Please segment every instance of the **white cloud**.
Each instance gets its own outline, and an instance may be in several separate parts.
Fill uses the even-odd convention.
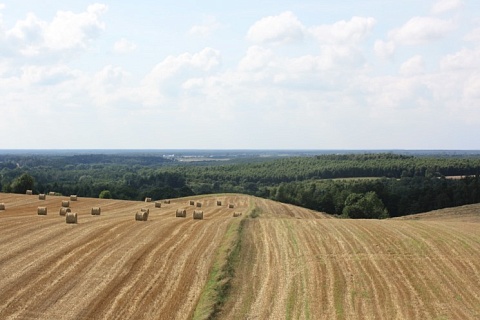
[[[390,41],[376,40],[374,44],[374,51],[377,56],[384,59],[389,59],[394,56],[395,50],[395,43],[392,41]]]
[[[457,52],[446,56],[440,61],[440,66],[442,70],[467,70],[467,71],[480,68],[480,49],[468,49],[464,48]]]
[[[480,27],[472,30],[465,35],[463,39],[465,40],[465,41],[478,43],[480,46]]]
[[[446,12],[455,10],[463,6],[464,2],[461,0],[437,0],[433,6],[431,10],[433,14],[441,14]]]
[[[455,28],[455,24],[451,21],[430,17],[413,17],[400,28],[392,30],[389,34],[389,39],[401,45],[415,45],[424,44],[444,38]]]
[[[102,4],[94,4],[87,7],[86,11],[78,14],[68,11],[58,11],[51,22],[47,22],[40,19],[33,13],[29,13],[24,20],[17,21],[13,28],[5,31],[4,44],[13,52],[17,52],[27,56],[36,56],[42,54],[47,54],[52,52],[69,51],[87,48],[92,39],[96,37],[105,26],[100,20],[100,15],[106,11],[107,7]]]
[[[261,44],[265,43],[282,44],[291,42],[302,41],[305,33],[305,28],[295,15],[292,12],[288,11],[276,16],[269,16],[261,19],[252,25],[249,29],[247,35],[247,39],[252,42]]]
[[[221,27],[221,25],[216,19],[214,16],[209,16],[204,19],[204,20],[202,24],[193,26],[189,31],[189,34],[195,36],[206,37],[210,36],[213,32]]]
[[[354,44],[361,42],[368,36],[376,23],[375,19],[370,17],[369,18],[359,17],[353,17],[348,21],[342,20],[330,25],[323,25],[310,28],[310,31],[317,40],[321,42],[331,43]]]
[[[114,43],[114,52],[120,54],[127,53],[131,52],[135,50],[137,46],[133,43],[129,41],[124,38],[123,38]]]
[[[418,55],[415,55],[415,56],[411,58],[402,64],[399,71],[401,75],[406,76],[411,76],[421,74],[425,71],[425,62],[422,56]]]
[[[48,66],[35,66],[26,66],[22,67],[22,81],[27,84],[48,85],[56,85],[65,81],[73,79],[80,74],[76,71],[72,70],[68,67],[64,65]]]

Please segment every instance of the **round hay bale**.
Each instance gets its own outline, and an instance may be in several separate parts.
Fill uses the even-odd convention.
[[[240,212],[234,212],[233,215],[233,217],[238,217],[242,216],[242,213]]]
[[[148,197],[146,197],[145,200],[145,202],[151,202],[152,200],[152,198]]]
[[[0,210],[6,210],[5,204],[4,203],[0,203]]]
[[[39,194],[39,200],[46,200],[46,195],[44,194]]]
[[[33,195],[33,191],[31,190],[26,190],[26,195]]]
[[[177,209],[176,212],[176,217],[186,217],[187,213],[186,215],[186,210],[184,209]]]
[[[62,207],[69,207],[70,202],[67,200],[62,200]]]
[[[229,203],[228,208],[234,208],[234,204],[230,204]]]
[[[135,220],[138,221],[147,221],[148,219],[148,212],[144,211],[139,211],[141,212],[137,212],[135,216]]]
[[[66,215],[66,223],[71,224],[76,224],[77,222],[77,213],[75,212],[67,212]]]
[[[195,201],[194,200],[190,200],[189,203],[189,205],[195,205]]]
[[[71,212],[71,209],[66,207],[62,207],[59,212],[60,216],[64,216],[67,214],[65,213]]]
[[[222,201],[217,200],[216,202],[217,206],[221,206],[222,205]]]
[[[100,215],[101,213],[101,208],[99,207],[93,207],[91,210],[91,215]]]
[[[38,207],[37,212],[38,215],[47,215],[47,207]]]
[[[77,195],[70,195],[70,201],[77,201]]]
[[[170,200],[164,200],[165,205],[166,204],[170,204]]]
[[[57,194],[54,192],[49,192],[48,194],[51,196],[55,196]]]
[[[202,203],[198,202],[196,203],[196,207],[202,207]]]
[[[155,204],[155,208],[161,208],[161,202],[156,201]]]
[[[203,219],[203,211],[197,210],[195,210],[193,214],[193,219]]]

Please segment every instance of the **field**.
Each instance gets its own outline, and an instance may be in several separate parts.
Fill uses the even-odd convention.
[[[68,197],[49,196],[43,201],[33,196],[0,193],[0,203],[5,203],[6,210],[0,212],[0,319],[201,319],[211,316],[220,319],[480,319],[480,206],[476,205],[390,220],[343,220],[302,208],[243,195],[217,195],[172,200],[158,209],[153,203],[86,198],[69,202],[73,212],[78,212],[78,224],[65,224],[65,218],[59,215],[60,203]],[[215,275],[225,266],[234,270],[234,275],[220,296],[215,297]],[[204,220],[192,220],[193,206],[188,205],[190,199],[203,204]],[[142,208],[150,208],[149,221],[135,221],[135,213]],[[187,209],[187,218],[175,218],[175,209]],[[90,215],[90,209],[96,206],[101,207],[101,216]],[[38,206],[47,206],[47,216],[37,215]],[[242,212],[242,217],[232,218],[233,212]],[[258,214],[257,218],[248,217],[252,210]],[[235,204],[235,208],[227,208],[229,203]],[[222,206],[215,205],[217,200],[222,201]]]

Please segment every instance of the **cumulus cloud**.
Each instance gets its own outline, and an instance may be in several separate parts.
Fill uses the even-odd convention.
[[[442,58],[440,62],[440,66],[442,70],[472,70],[480,68],[480,48],[474,49],[468,49],[464,48],[457,52],[448,55]]]
[[[306,30],[304,26],[292,12],[288,11],[275,16],[271,16],[265,17],[254,23],[249,29],[246,36],[248,40],[255,43],[264,44],[266,43],[281,44],[299,41],[302,41]]]
[[[463,6],[463,4],[464,4],[462,0],[437,0],[430,11],[434,14],[440,14],[451,11],[455,10]]]
[[[114,43],[114,48],[113,48],[115,53],[121,54],[131,52],[135,50],[137,46],[132,42],[129,41],[124,38],[123,38]]]
[[[214,16],[209,16],[204,19],[203,23],[198,25],[192,26],[188,33],[193,36],[207,37],[211,35],[213,32],[221,27],[221,25],[216,19]]]
[[[401,45],[416,45],[429,43],[429,42],[441,39],[445,37],[455,28],[455,24],[451,20],[447,20],[431,17],[413,17],[400,28],[392,30],[389,34],[389,39]]]
[[[354,17],[348,21],[342,20],[330,25],[323,25],[310,28],[310,31],[317,40],[321,42],[332,43],[339,43],[354,44],[363,41],[370,33],[376,23],[375,19],[370,17]]]
[[[70,11],[58,11],[53,20],[49,22],[39,19],[34,13],[28,13],[25,19],[17,21],[13,27],[5,31],[4,41],[3,45],[9,48],[12,52],[17,52],[25,56],[36,56],[49,53],[82,49],[87,48],[90,43],[105,27],[104,23],[100,20],[100,16],[107,10],[107,6],[100,4],[93,4],[88,6],[85,12],[79,13],[74,13]]]
[[[423,57],[419,55],[415,55],[415,56],[411,58],[402,64],[399,71],[401,75],[408,76],[416,75],[419,74],[423,73],[425,69],[425,63]]]

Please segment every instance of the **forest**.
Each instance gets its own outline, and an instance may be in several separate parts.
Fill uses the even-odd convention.
[[[23,193],[30,188],[36,193],[54,192],[65,195],[75,194],[84,197],[106,197],[129,200],[142,200],[146,197],[161,199],[213,193],[243,193],[285,202],[347,218],[387,218],[480,202],[480,155],[470,154],[450,156],[442,155],[427,155],[419,156],[389,153],[324,154],[313,156],[298,156],[270,158],[256,158],[227,161],[203,161],[186,163],[154,154],[76,154],[70,155],[0,154],[0,189],[4,192]]]

